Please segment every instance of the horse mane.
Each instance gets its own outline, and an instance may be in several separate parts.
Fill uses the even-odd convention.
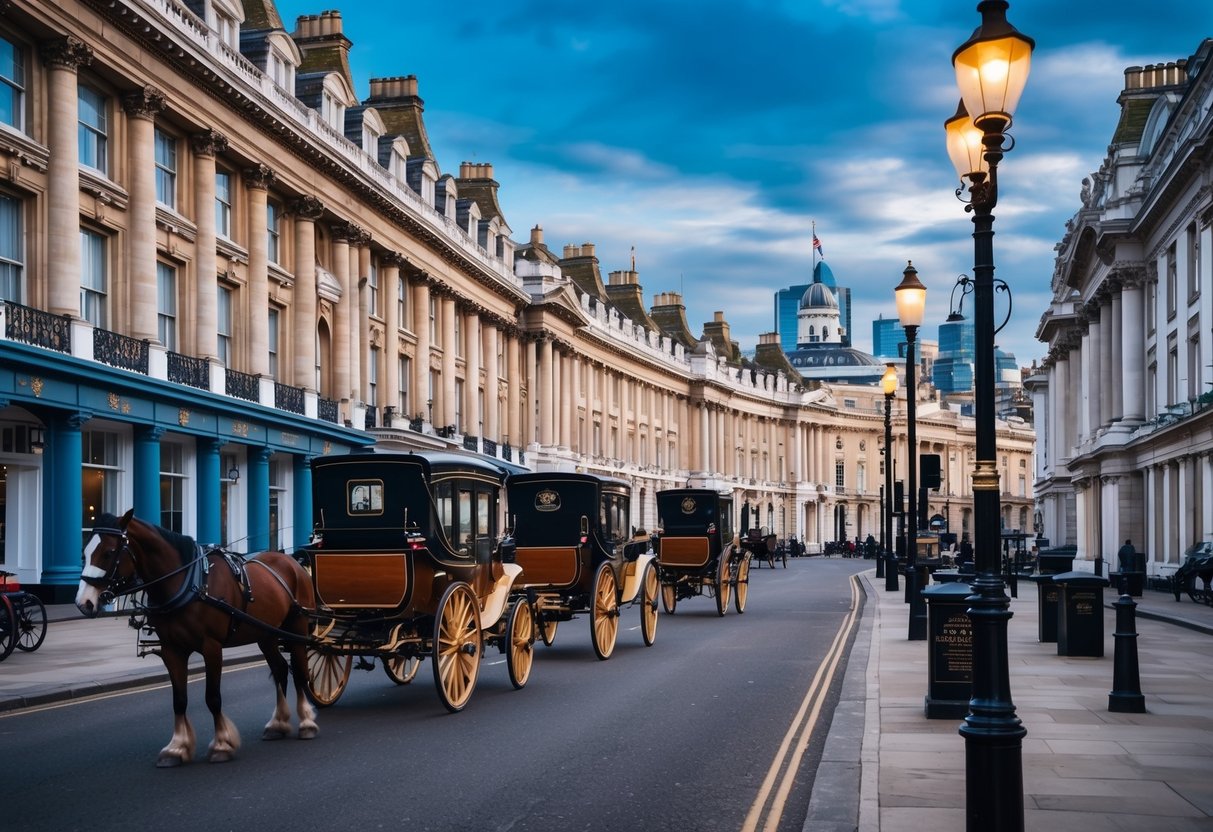
[[[142,521],[152,529],[180,554],[182,563],[187,563],[193,560],[197,555],[197,547],[194,539],[154,524]],[[116,530],[121,528],[121,518],[109,513],[103,513],[94,520],[94,529],[112,529]]]

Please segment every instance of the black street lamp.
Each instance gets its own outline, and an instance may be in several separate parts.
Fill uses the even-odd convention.
[[[917,557],[917,544],[918,498],[917,489],[918,449],[916,437],[916,409],[917,403],[915,374],[917,361],[915,348],[916,334],[922,323],[925,310],[926,288],[918,278],[916,269],[908,261],[901,283],[894,289],[899,319],[905,331],[907,340],[906,365],[906,390],[908,470],[907,474],[908,512],[905,541],[907,593],[910,605],[908,628],[908,640],[925,640],[927,620],[925,602],[921,594],[925,582],[918,572]]]
[[[898,383],[897,373],[894,365],[889,363],[881,380],[881,387],[885,397],[884,427],[885,431],[885,442],[884,446],[885,462],[884,509],[882,538],[884,543],[884,550],[881,554],[881,559],[885,564],[886,591],[898,591],[897,564],[893,549],[893,461],[891,411]]]
[[[995,411],[993,210],[997,202],[997,167],[1003,156],[1006,133],[1028,77],[1034,41],[1018,32],[1006,19],[1007,0],[982,0],[977,7],[983,20],[970,39],[955,50],[952,60],[962,101],[955,115],[945,123],[948,151],[962,183],[956,194],[962,198],[966,179],[970,198],[965,210],[972,213],[974,248],[975,403],[976,457],[973,479],[975,576],[968,612],[972,622],[972,686],[969,712],[959,730],[966,743],[966,827],[969,832],[1018,832],[1024,829],[1022,758],[1022,738],[1027,734],[1011,701],[1007,630],[1011,613],[999,565],[999,482],[995,426]]]

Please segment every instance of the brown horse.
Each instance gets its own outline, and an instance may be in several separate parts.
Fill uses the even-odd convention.
[[[299,739],[312,739],[317,733],[314,710],[306,696],[306,642],[309,631],[308,611],[315,610],[313,586],[307,573],[294,559],[280,552],[262,552],[232,568],[221,553],[202,554],[192,539],[133,518],[133,509],[120,518],[109,514],[100,516],[84,549],[84,565],[75,604],[85,616],[95,617],[108,599],[140,589],[146,591],[146,617],[160,639],[160,654],[171,681],[175,722],[171,741],[159,752],[158,767],[176,766],[193,760],[196,736],[186,714],[188,657],[198,651],[205,661],[206,703],[214,719],[215,737],[209,748],[209,762],[229,761],[241,742],[236,726],[222,713],[220,687],[222,649],[256,642],[269,665],[276,689],[276,708],[261,737],[276,740],[290,734],[290,710],[286,701],[287,663],[279,651],[279,641],[287,641],[291,656],[290,669],[296,689]],[[236,577],[241,570],[248,577],[243,582]]]

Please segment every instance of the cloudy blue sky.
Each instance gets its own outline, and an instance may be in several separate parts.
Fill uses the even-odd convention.
[[[745,351],[773,327],[773,292],[810,279],[812,223],[838,282],[853,289],[853,341],[870,350],[872,318],[895,316],[893,290],[910,258],[929,289],[925,338],[934,338],[958,273],[972,273],[971,222],[954,195],[955,174],[944,149],[943,124],[958,100],[950,58],[979,22],[975,0],[511,0],[496,4],[411,2],[384,14],[391,5],[350,0],[340,4],[359,96],[366,97],[370,77],[416,74],[440,170],[457,174],[460,161],[493,162],[503,209],[516,241],[525,242],[532,226],[542,225],[549,247],[593,241],[604,272],[627,268],[633,246],[647,303],[660,291],[682,291],[693,331],[722,309]],[[1082,178],[1101,165],[1116,122],[1124,67],[1186,58],[1213,32],[1213,5],[1207,0],[1159,0],[1146,6],[1121,0],[1012,0],[1008,19],[1037,42],[1032,72],[1011,132],[1017,144],[1000,168],[1000,201],[995,221],[997,275],[1013,286],[1014,315],[998,341],[1025,365],[1044,354],[1033,334],[1049,299],[1055,247],[1078,204]],[[277,3],[285,25],[332,6],[290,0]]]

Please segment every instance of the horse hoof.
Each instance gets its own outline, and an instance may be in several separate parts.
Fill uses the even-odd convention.
[[[278,729],[273,729],[267,728],[263,731],[262,740],[267,741],[278,740],[286,738],[288,736],[288,732]]]
[[[184,758],[174,755],[166,754],[160,756],[157,761],[156,766],[159,768],[169,768],[182,766],[185,762]]]
[[[208,756],[208,763],[223,763],[231,761],[233,757],[231,753],[227,751],[211,751]]]
[[[315,725],[310,727],[300,727],[298,737],[302,740],[307,740],[314,739],[318,733],[318,729]]]

